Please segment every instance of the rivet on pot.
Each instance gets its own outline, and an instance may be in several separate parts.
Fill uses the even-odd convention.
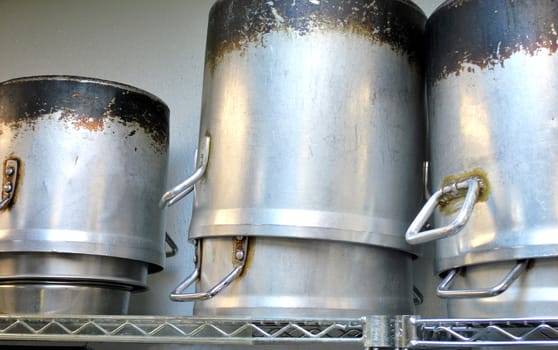
[[[244,255],[244,251],[240,250],[236,250],[235,254],[235,258],[238,260],[242,260],[243,259],[245,254]]]
[[[10,193],[13,189],[13,187],[11,183],[12,182],[9,182],[5,184],[3,188],[4,192]]]

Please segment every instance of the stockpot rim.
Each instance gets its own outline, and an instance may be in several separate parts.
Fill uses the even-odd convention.
[[[401,3],[408,6],[419,13],[423,16],[425,20],[427,20],[427,16],[423,9],[418,5],[415,2],[415,0],[387,0]],[[217,5],[220,2],[227,1],[225,0],[216,0],[211,7],[210,12],[210,18],[211,16],[211,12]]]
[[[124,90],[125,90],[144,95],[149,98],[162,105],[167,111],[167,119],[170,112],[168,105],[158,96],[150,92],[132,85],[105,79],[73,75],[58,75],[42,75],[26,76],[7,80],[0,82],[0,87],[16,84],[39,81],[57,81],[64,82],[64,81],[88,84],[102,85]]]

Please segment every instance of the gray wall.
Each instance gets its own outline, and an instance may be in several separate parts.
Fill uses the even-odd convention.
[[[423,10],[428,17],[439,5],[445,1],[446,0],[414,0],[414,2],[418,4]]]
[[[21,0],[0,0],[0,81],[23,76],[47,74],[65,74],[98,77],[130,84],[152,92],[164,100],[171,109],[171,136],[169,184],[176,184],[192,171],[194,151],[196,145],[201,101],[203,63],[207,17],[212,0],[171,0],[159,1],[137,0],[104,0],[92,1],[60,0],[41,1]],[[150,314],[187,315],[191,313],[191,304],[170,303],[167,297],[168,292],[185,274],[192,266],[192,247],[185,241],[191,210],[191,198],[167,210],[167,230],[178,242],[181,248],[180,254],[168,262],[165,272],[148,277],[151,291],[133,296],[130,312],[136,314]],[[442,0],[416,0],[428,15]],[[430,262],[424,259],[419,271],[429,274]],[[427,295],[430,286],[425,281],[416,281]],[[439,308],[437,301],[428,299],[426,305]]]

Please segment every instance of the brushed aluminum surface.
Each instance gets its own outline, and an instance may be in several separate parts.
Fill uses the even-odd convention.
[[[364,35],[339,29],[299,30],[290,28],[261,33],[261,41],[242,43],[242,49],[226,51],[217,59],[206,63],[200,136],[211,135],[211,147],[206,174],[196,186],[196,194],[189,238],[201,238],[238,235],[276,237],[290,237],[361,243],[414,252],[403,237],[406,227],[421,204],[421,175],[424,139],[422,68],[406,54],[388,43],[383,44]],[[408,12],[424,18],[414,6],[407,6],[399,21],[405,26]],[[341,8],[350,9],[350,3],[342,1],[325,1],[323,11],[334,3]],[[227,25],[212,19],[210,23],[210,36]],[[286,6],[287,1],[280,1],[277,8]],[[295,8],[289,15],[297,16]]]
[[[81,285],[74,283],[55,283],[43,281],[33,281],[26,283],[14,282],[8,282],[0,283],[0,313],[13,315],[20,314],[69,315],[89,315],[126,314],[128,307],[131,290],[124,287],[115,285]]]
[[[439,241],[437,264],[439,271],[459,266],[486,262],[533,257],[553,256],[558,254],[557,212],[558,156],[554,150],[558,123],[556,119],[553,93],[558,87],[558,80],[551,79],[548,70],[558,64],[558,57],[542,50],[539,54],[532,56],[525,53],[517,53],[507,60],[505,66],[481,72],[471,73],[464,72],[441,81],[432,89],[430,94],[432,151],[432,175],[434,184],[440,184],[446,176],[458,174],[478,168],[486,172],[489,182],[489,196],[486,202],[477,203],[469,222],[461,232],[454,236]],[[444,225],[451,221],[452,215],[435,215],[436,225]],[[522,86],[521,90],[515,90],[514,86]]]
[[[417,251],[405,242],[404,231],[421,204],[421,176],[424,157],[424,94],[422,76],[422,37],[425,18],[421,11],[410,1],[327,0],[312,2],[231,0],[215,2],[210,14],[206,57],[200,139],[211,138],[206,172],[195,186],[195,197],[189,237],[200,241],[201,247],[198,292],[206,292],[216,286],[231,283],[211,299],[195,302],[194,311],[196,315],[241,315],[283,317],[351,317],[372,313],[389,314],[413,312],[413,287],[411,277],[411,258]],[[231,262],[232,239],[238,236],[248,237],[248,255],[241,274],[232,282],[226,277],[239,271]],[[191,294],[180,298],[192,299]]]
[[[357,317],[374,314],[381,315],[412,314],[414,310],[413,299],[413,284],[411,276],[411,255],[400,251],[360,244],[270,237],[250,237],[247,260],[242,275],[212,299],[196,302],[193,314],[200,316],[304,317]],[[201,276],[197,288],[202,291],[208,290],[232,269],[232,238],[207,238],[202,241],[201,254]]]

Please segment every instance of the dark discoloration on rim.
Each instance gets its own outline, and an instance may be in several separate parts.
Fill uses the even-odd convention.
[[[384,43],[408,56],[411,62],[422,61],[423,51],[423,35],[426,18],[420,9],[410,1],[402,0],[235,0],[218,0],[210,12],[206,56],[206,62],[212,70],[222,57],[228,52],[244,50],[249,43],[263,43],[265,35],[274,31],[294,31],[302,36],[315,31],[331,30],[357,34],[379,43]]]
[[[92,132],[98,132],[103,131],[107,120],[115,121],[131,128],[140,128],[151,137],[156,150],[165,152],[168,147],[168,127],[169,111],[167,106],[157,98],[138,89],[120,84],[86,78],[66,77],[35,77],[12,80],[0,84],[0,123],[5,123],[8,127],[18,129],[24,126],[33,127],[38,119],[59,112],[59,120],[77,129],[86,129]]]
[[[490,69],[496,66],[504,66],[505,60],[520,51],[533,55],[544,49],[553,55],[558,48],[558,0],[453,0],[445,3],[435,11],[426,24],[428,50],[427,67],[429,85],[452,74],[458,74],[465,69],[472,71],[471,67],[464,68],[464,64],[472,64],[481,69]]]

